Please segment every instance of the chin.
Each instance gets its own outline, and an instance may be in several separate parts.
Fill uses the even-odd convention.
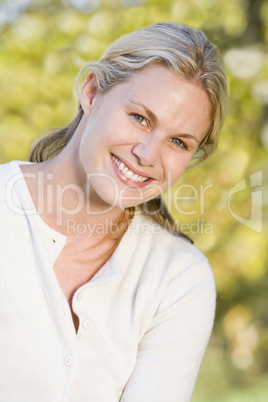
[[[130,207],[134,207],[142,204],[159,195],[159,191],[152,194],[152,192],[146,193],[144,188],[132,188],[128,186],[124,185],[120,186],[116,181],[109,176],[102,175],[102,177],[94,177],[90,182],[90,188],[89,195],[90,193],[90,198],[94,203],[95,205],[99,204],[103,208],[108,212],[114,208],[118,208],[122,209]]]

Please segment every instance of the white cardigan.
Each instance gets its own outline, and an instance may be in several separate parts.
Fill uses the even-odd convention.
[[[215,286],[213,276],[207,260],[197,248],[185,240],[167,233],[156,224],[137,213],[128,231],[110,259],[88,283],[78,289],[73,298],[73,308],[80,321],[78,333],[75,332],[69,306],[53,271],[53,264],[60,253],[65,243],[65,237],[47,226],[36,211],[17,161],[0,166],[0,210],[1,218],[0,243],[1,247],[0,270],[0,401],[7,402],[184,402],[190,401],[197,374],[212,328],[215,308]]]

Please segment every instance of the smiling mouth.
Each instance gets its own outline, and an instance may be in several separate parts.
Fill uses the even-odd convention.
[[[114,155],[112,153],[112,159],[117,166],[119,171],[126,177],[126,179],[130,180],[134,182],[144,182],[150,179],[151,178],[139,175],[138,175],[132,171],[120,160]]]

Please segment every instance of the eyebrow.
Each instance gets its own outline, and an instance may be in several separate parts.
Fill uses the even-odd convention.
[[[143,104],[137,101],[136,101],[129,99],[128,101],[133,104],[137,105],[143,108],[147,114],[154,124],[158,121],[156,120],[158,120],[156,115],[149,109]]]
[[[182,134],[184,133],[178,135],[183,138],[188,138],[194,140],[197,144],[198,146],[200,143],[199,139],[198,141],[196,137],[190,134]]]
[[[143,108],[153,123],[156,124],[158,120],[156,115],[147,107],[143,104],[137,101],[129,99],[128,101],[133,104],[137,105]],[[190,134],[182,133],[177,135],[184,138],[188,138],[194,140],[199,146],[200,142],[196,137]]]

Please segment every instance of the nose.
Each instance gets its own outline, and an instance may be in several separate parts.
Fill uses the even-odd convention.
[[[157,165],[160,159],[160,144],[158,140],[151,134],[150,138],[147,138],[137,144],[132,148],[132,152],[137,158],[140,165],[147,166],[153,166]]]

